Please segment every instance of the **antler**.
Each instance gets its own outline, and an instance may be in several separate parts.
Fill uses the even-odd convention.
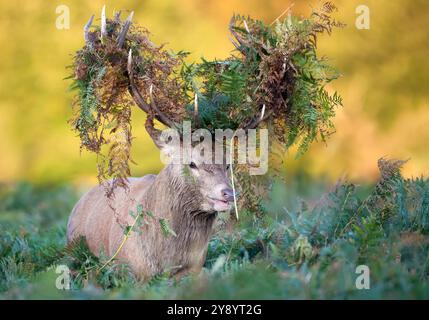
[[[107,25],[105,9],[105,4],[102,9],[101,18],[101,28],[100,32],[101,36],[101,40],[102,42],[104,37],[105,38],[107,34]]]
[[[89,44],[90,43],[89,34],[89,29],[91,26],[92,22],[94,18],[94,15],[92,15],[87,23],[84,27],[84,39],[86,44]]]
[[[134,11],[132,11],[126,20],[122,30],[118,37],[117,44],[119,48],[122,48],[126,38],[126,35],[132,22]],[[118,19],[119,21],[119,16]]]
[[[230,38],[231,41],[236,49],[245,55],[245,52],[244,47],[246,47],[244,40],[240,37],[234,29],[235,27],[235,21],[236,23],[235,15],[233,15],[230,20],[229,29],[230,32],[237,42]]]
[[[129,81],[129,93],[138,107],[148,115],[148,119],[150,118],[146,125],[146,129],[148,129],[148,124],[153,129],[153,118],[170,128],[175,128],[176,124],[163,113],[156,105],[153,95],[153,84],[150,88],[150,104],[147,103],[139,91],[134,79],[132,50],[130,49],[128,54],[127,69]],[[117,47],[122,48],[125,42],[127,34],[132,22],[134,12],[132,11],[127,18],[117,39]],[[102,37],[107,35],[106,28],[106,22],[105,7],[104,5],[101,13],[102,31]],[[85,40],[87,41],[88,37],[88,31],[95,16],[92,16],[84,29]],[[120,21],[120,12],[115,14],[114,20],[119,23]]]
[[[149,94],[151,102],[147,103],[140,92],[134,78],[132,50],[130,49],[128,54],[127,69],[128,77],[129,81],[128,90],[131,96],[138,107],[148,115],[147,120],[145,125],[146,129],[150,135],[155,141],[159,135],[160,131],[155,128],[153,122],[154,118],[166,126],[172,128],[177,128],[177,124],[164,114],[158,107],[153,96],[154,87],[151,84]],[[131,12],[124,23],[122,28],[116,40],[116,44],[118,48],[123,48],[125,41],[133,19],[134,12]],[[100,40],[103,41],[108,36],[107,32],[106,9],[104,5],[101,12],[101,25]],[[91,26],[95,15],[92,15],[84,28],[84,37],[86,45],[91,45],[94,40],[89,32]],[[120,11],[115,14],[114,19],[115,23],[120,24]]]
[[[151,84],[150,91],[150,105],[146,103],[144,99],[140,93],[135,83],[134,78],[132,63],[133,63],[132,56],[132,51],[130,48],[128,56],[127,67],[129,82],[129,91],[133,99],[138,107],[146,113],[148,114],[148,118],[155,117],[159,121],[168,127],[173,128],[177,125],[163,113],[159,109],[154,101],[152,92],[154,87]],[[118,47],[121,48],[125,42],[126,36],[132,22],[134,12],[132,11],[126,20],[122,30],[118,37],[117,44]],[[119,14],[115,16],[115,20],[119,21]],[[153,127],[153,121],[151,121],[152,125]]]
[[[135,84],[133,71],[132,64],[132,50],[130,49],[128,56],[127,68],[130,86],[129,84],[129,91],[131,95],[136,103],[138,107],[148,114],[149,117],[155,117],[159,121],[168,127],[175,128],[176,124],[163,113],[158,108],[153,97],[153,85],[150,86],[150,105],[146,103],[144,99],[141,95]]]
[[[274,110],[270,110],[267,112],[265,112],[265,106],[264,104],[260,115],[261,116],[252,119],[247,125],[242,128],[246,130],[249,129],[253,129],[257,128],[260,123],[266,120],[272,115],[273,111]]]
[[[154,98],[154,84],[150,85],[148,102],[141,93],[136,82],[133,67],[133,54],[131,48],[128,53],[127,67],[128,85],[128,90],[135,103],[141,110],[147,114],[147,120],[145,126],[148,132],[154,140],[159,134],[159,130],[155,129],[154,124],[155,119],[166,126],[172,128],[177,128],[177,124],[159,109]],[[134,12],[132,11],[123,24],[119,34],[116,40],[116,44],[118,48],[124,48],[127,37],[127,34],[131,26]],[[242,129],[251,129],[256,128],[262,122],[268,119],[272,114],[272,110],[265,112],[265,106],[263,106],[259,115],[249,121]],[[235,39],[234,45],[243,52],[245,45],[245,40],[241,38],[239,34],[234,30],[235,16],[230,21],[230,30]],[[104,5],[101,14],[101,41],[108,36],[107,32],[106,9]],[[85,41],[89,46],[92,43],[91,34],[88,32],[95,16],[91,16],[84,28],[84,35]],[[195,94],[194,109],[194,120],[198,122],[198,96]],[[120,24],[120,12],[117,12],[114,17],[114,22]],[[246,22],[245,26],[248,31],[249,29]]]

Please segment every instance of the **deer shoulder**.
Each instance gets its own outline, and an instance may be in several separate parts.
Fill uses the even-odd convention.
[[[67,230],[67,241],[71,243],[76,237],[84,236],[90,250],[97,255],[102,251],[107,254],[113,254],[115,243],[120,243],[123,232],[121,225],[129,224],[133,221],[129,210],[135,210],[138,203],[142,202],[148,189],[157,176],[152,174],[139,178],[129,178],[129,190],[119,189],[115,192],[114,198],[109,199],[106,195],[106,191],[104,186],[100,185],[93,188],[83,195],[73,209],[68,221]]]

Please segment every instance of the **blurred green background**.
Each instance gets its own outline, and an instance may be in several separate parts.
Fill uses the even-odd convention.
[[[228,22],[234,12],[244,14],[271,22],[290,5],[291,1],[276,1],[236,0],[224,1],[204,0],[75,1],[15,0],[0,3],[0,166],[0,182],[23,180],[44,184],[67,182],[82,184],[96,183],[95,156],[79,150],[79,140],[71,130],[67,122],[71,114],[72,93],[68,92],[69,81],[63,80],[69,72],[66,66],[71,64],[72,54],[83,45],[82,27],[94,12],[98,18],[102,6],[106,3],[108,16],[112,17],[114,10],[135,10],[134,21],[150,30],[156,43],[167,43],[171,49],[192,51],[192,59],[227,57],[233,48],[228,38]],[[403,172],[405,176],[429,175],[429,154],[427,150],[429,138],[429,95],[427,90],[429,81],[429,35],[427,31],[427,19],[429,15],[429,3],[424,0],[369,0],[334,1],[339,8],[338,19],[346,23],[347,27],[335,31],[331,37],[323,36],[319,42],[320,54],[328,56],[343,75],[331,85],[344,97],[344,108],[337,111],[336,122],[337,132],[324,144],[315,144],[303,158],[295,161],[293,152],[285,156],[284,170],[291,173],[304,170],[314,177],[325,175],[331,181],[345,174],[352,179],[363,181],[374,181],[378,175],[376,160],[383,156],[412,159]],[[134,142],[134,159],[137,163],[132,169],[135,176],[157,171],[162,167],[157,150],[144,131],[142,114],[136,108],[133,116]],[[355,26],[356,6],[366,4],[370,10],[370,30],[358,30]],[[65,4],[70,8],[70,30],[56,29],[56,7]],[[315,1],[295,1],[294,14],[308,14]]]

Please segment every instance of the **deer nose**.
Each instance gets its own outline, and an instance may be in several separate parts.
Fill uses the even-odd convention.
[[[222,190],[222,193],[224,200],[230,202],[234,201],[234,193],[232,189],[230,188],[226,188]]]

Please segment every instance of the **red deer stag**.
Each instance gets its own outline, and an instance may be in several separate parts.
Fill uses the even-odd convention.
[[[228,168],[224,160],[224,164],[206,164],[193,154],[190,163],[176,164],[170,163],[157,175],[149,175],[139,178],[129,178],[129,190],[117,189],[113,199],[107,199],[103,186],[95,187],[83,196],[73,209],[67,225],[67,239],[69,243],[79,237],[84,236],[91,251],[98,256],[102,250],[106,255],[111,256],[116,253],[124,238],[123,225],[132,225],[133,219],[129,212],[141,204],[143,212],[150,212],[158,218],[167,220],[177,236],[165,237],[162,233],[158,224],[152,223],[143,225],[141,234],[133,231],[115,258],[121,261],[127,263],[137,277],[145,279],[168,270],[175,277],[191,272],[198,272],[204,264],[208,243],[217,212],[229,210],[234,197],[233,191],[229,185]],[[154,127],[153,119],[173,129],[177,124],[159,110],[153,97],[149,103],[144,100],[133,79],[132,57],[130,51],[126,73],[129,81],[129,91],[136,105],[149,116],[145,127],[157,146],[162,149],[165,145],[160,141],[160,131]],[[132,13],[127,20],[117,40],[117,45],[122,46],[132,19]],[[252,121],[242,129],[255,128],[263,118]],[[85,41],[90,41],[88,30],[92,21],[92,17],[84,29]],[[169,153],[180,152],[170,147]],[[105,22],[102,15],[102,33]]]

